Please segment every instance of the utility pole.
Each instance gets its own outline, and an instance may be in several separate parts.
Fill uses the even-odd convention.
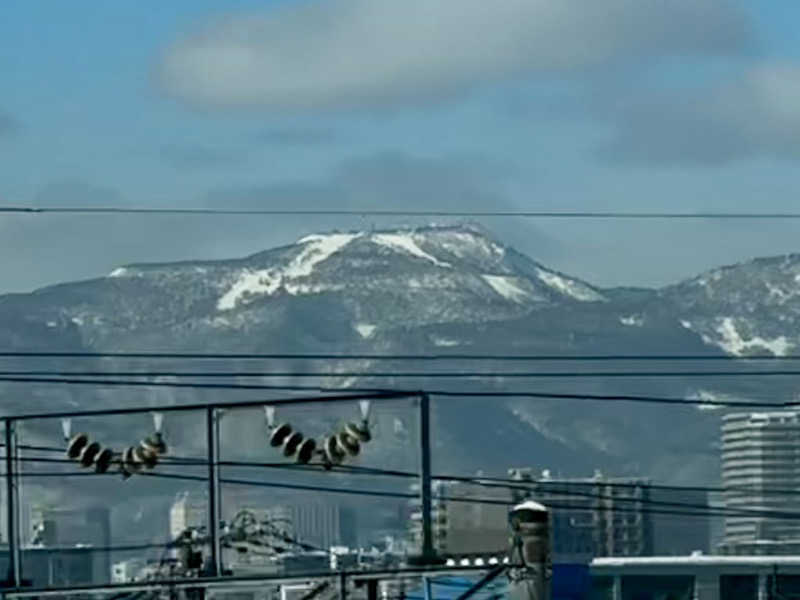
[[[5,419],[5,456],[6,478],[7,529],[9,552],[8,575],[6,583],[8,587],[19,588],[21,584],[20,572],[21,566],[18,506],[19,499],[18,494],[18,483],[16,471],[18,464],[16,464],[17,445],[16,424],[12,419]]]
[[[222,576],[221,550],[219,536],[220,512],[219,478],[219,421],[221,414],[216,408],[208,407],[206,413],[207,444],[208,462],[208,525],[210,552],[210,576]]]
[[[420,474],[421,533],[422,541],[420,555],[409,557],[409,563],[417,565],[429,565],[444,564],[443,560],[437,556],[433,541],[432,512],[432,486],[430,436],[430,396],[423,392],[419,397]]]

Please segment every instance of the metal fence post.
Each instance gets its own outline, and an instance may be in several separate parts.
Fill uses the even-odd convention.
[[[222,561],[219,534],[220,515],[219,474],[219,414],[216,408],[209,406],[206,411],[207,444],[208,462],[208,529],[209,535],[211,576],[222,576]]]
[[[9,550],[8,584],[14,588],[19,588],[21,584],[20,571],[20,548],[18,510],[18,492],[17,477],[15,465],[17,449],[16,424],[13,419],[6,418],[5,423],[5,446],[7,513],[7,531]]]
[[[423,564],[433,564],[438,562],[433,541],[432,514],[432,485],[430,439],[430,398],[428,394],[421,393],[419,399],[419,424],[420,446],[420,490],[421,512],[422,540],[421,554],[415,562]]]
[[[346,600],[347,594],[347,584],[346,573],[343,571],[340,573],[339,600]]]

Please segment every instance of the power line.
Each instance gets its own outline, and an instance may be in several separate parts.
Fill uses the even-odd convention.
[[[748,220],[800,219],[800,212],[653,212],[619,211],[465,211],[439,210],[400,210],[362,209],[247,209],[189,208],[166,207],[158,208],[127,206],[1,206],[0,213],[42,215],[46,214],[101,215],[186,215],[207,216],[363,216],[412,217],[449,217],[474,218],[478,217],[568,219],[695,219],[727,220],[731,219]]]
[[[616,362],[639,361],[714,361],[737,362],[766,361],[800,361],[800,355],[762,355],[672,354],[637,355],[623,354],[587,355],[485,354],[436,353],[402,354],[344,353],[205,353],[183,352],[78,352],[56,351],[0,351],[0,358],[41,358],[96,359],[115,358],[137,360],[283,360],[364,360],[387,361],[471,361],[571,362]]]
[[[385,388],[362,388],[319,386],[251,384],[243,383],[210,383],[188,382],[120,380],[106,379],[98,380],[74,378],[32,377],[10,377],[0,377],[0,382],[13,383],[29,383],[75,385],[126,387],[162,387],[196,389],[264,390],[308,392],[339,393],[350,392],[355,393],[389,395],[394,393],[398,395],[411,395],[415,392],[400,392]],[[297,401],[306,402],[305,398]],[[48,415],[38,415],[43,418]]]
[[[431,396],[485,398],[555,399],[570,400],[645,403],[691,406],[747,408],[792,408],[800,406],[800,401],[771,402],[739,401],[673,397],[662,397],[634,394],[605,394],[517,391],[464,391],[440,389],[408,390],[394,390],[386,388],[349,388],[322,386],[275,385],[248,383],[186,382],[164,381],[145,381],[125,379],[91,379],[56,377],[0,377],[0,382],[95,386],[100,387],[159,387],[193,389],[262,390],[335,393],[350,392],[354,394],[377,394],[385,399],[407,397],[424,393]],[[13,419],[52,418],[64,415],[54,414],[8,416]],[[281,403],[302,403],[310,401],[305,398],[280,400]],[[247,404],[267,404],[280,402],[264,400]],[[172,410],[191,410],[177,405]],[[114,411],[100,411],[96,414],[112,414]],[[324,397],[315,401],[325,401]]]
[[[689,516],[748,516],[781,519],[800,519],[800,512],[788,512],[766,509],[719,507],[703,504],[618,496],[570,489],[549,490],[533,484],[525,485],[506,483],[491,484],[480,478],[462,478],[450,476],[436,476],[440,480],[456,480],[479,486],[551,494],[561,500],[571,497],[605,500],[612,500],[616,502],[656,507],[652,510],[628,506],[603,507],[602,509],[613,512],[634,513],[671,514]],[[364,496],[409,499],[416,499],[418,495],[412,492],[395,492],[370,489],[358,489],[315,485],[260,481],[221,477],[220,482],[225,484],[319,492],[339,493]],[[434,499],[456,502],[511,506],[515,501],[468,496],[449,496],[437,494]],[[111,476],[113,472],[99,473],[92,472],[24,472],[17,475],[21,477],[54,477]],[[158,478],[203,482],[208,480],[205,476],[150,471],[140,474]],[[545,501],[548,507],[575,510],[590,510],[590,507],[555,501]],[[660,486],[656,489],[666,489],[680,491],[691,489],[678,486]],[[643,484],[637,487],[654,489],[650,484]],[[567,483],[550,482],[554,485],[575,485]],[[798,495],[798,491],[781,491],[789,494]],[[770,491],[762,490],[765,494],[770,495]],[[70,462],[57,460],[47,462]]]
[[[584,492],[573,488],[583,486],[591,488],[595,486],[661,489],[676,491],[696,490],[729,492],[738,489],[733,487],[722,488],[670,486],[654,485],[646,482],[632,483],[550,481],[528,482],[510,479],[453,476],[443,475],[433,478],[439,480],[456,481],[474,485],[535,493],[545,493],[560,497],[575,497],[613,500],[622,503],[634,503],[651,506],[697,510],[720,516],[758,516],[776,518],[800,518],[800,513],[759,509],[716,507],[703,504],[657,500],[649,498],[623,497],[589,491]],[[310,491],[324,491],[340,493],[351,493],[361,495],[415,498],[417,494],[376,491],[372,490],[356,490],[314,485],[281,483],[232,479],[221,479],[223,483],[283,488]],[[457,502],[499,503],[508,506],[511,501],[437,495],[437,499],[445,499]],[[219,462],[220,466],[281,467],[297,467],[292,464],[254,463],[231,461]],[[197,481],[208,481],[205,477],[171,473],[145,472],[149,476]],[[99,475],[93,472],[83,472],[69,473],[58,472],[54,473],[20,473],[21,476],[53,477]],[[415,477],[415,473],[383,471],[377,469],[361,473],[367,475],[387,474],[404,477]],[[22,462],[73,463],[66,459],[57,459],[21,457]],[[584,508],[571,504],[547,503],[555,507],[578,509]],[[799,491],[775,490],[775,493],[798,495]],[[198,466],[204,464],[198,460],[187,464]],[[186,464],[179,461],[165,462],[173,465]],[[769,496],[773,491],[760,490]]]
[[[354,378],[446,378],[451,379],[474,378],[634,378],[687,378],[710,377],[800,377],[800,370],[757,370],[735,371],[731,370],[717,371],[704,370],[696,371],[567,371],[559,372],[543,371],[395,371],[249,371],[73,371],[51,370],[25,370],[23,371],[0,371],[0,378],[9,377],[84,377],[88,378],[109,377],[230,378],[337,378],[341,379]]]
[[[251,400],[239,400],[215,403],[180,403],[142,407],[129,407],[75,411],[51,411],[44,413],[29,413],[0,416],[1,421],[18,421],[67,418],[101,417],[127,415],[140,415],[155,412],[164,413],[187,412],[212,408],[228,410],[248,408],[263,408],[269,406],[350,402],[360,400],[378,401],[406,399],[420,397],[421,391],[377,390],[359,390],[352,388],[323,388],[325,392],[330,392],[330,394],[298,397]],[[296,391],[319,391],[320,387],[310,386],[285,386]],[[90,385],[102,385],[106,382],[89,382]],[[284,389],[284,386],[273,386],[277,389]],[[60,380],[44,380],[60,383]],[[264,389],[273,389],[272,385]]]
[[[718,507],[707,505],[640,499],[639,502],[644,505],[661,505],[691,509],[695,512],[679,512],[644,509],[645,511],[661,514],[680,514],[698,516],[756,516],[789,519],[800,518],[800,513],[755,509]],[[237,479],[233,478],[220,478],[220,482],[226,484],[320,492],[341,493],[354,495],[414,499],[418,498],[418,494],[407,492],[399,492],[302,484]],[[509,506],[515,503],[511,500],[501,500],[494,498],[483,498],[437,495],[435,499],[460,502]],[[206,477],[181,474],[154,472],[143,473],[155,477],[196,481],[206,481]],[[577,491],[558,491],[557,495],[586,497],[585,493]],[[626,507],[612,507],[611,511],[624,512],[641,512],[641,509]],[[578,509],[573,504],[548,503],[549,507],[555,508]],[[588,496],[606,499],[612,497],[601,495]]]
[[[800,513],[762,510],[756,509],[733,509],[703,505],[694,505],[686,504],[687,510],[675,509],[618,507],[604,508],[613,512],[631,514],[656,514],[704,517],[719,516],[756,516],[788,520],[800,518]],[[221,484],[280,489],[289,489],[299,491],[336,493],[351,495],[403,499],[418,499],[417,493],[326,486],[228,478],[219,478]],[[462,503],[483,504],[505,506],[512,506],[515,501],[466,496],[461,497],[437,495],[436,499]],[[207,481],[206,477],[182,474],[154,472],[143,472],[143,475],[159,478],[192,481]],[[548,508],[579,510],[581,508],[569,503],[547,502]],[[642,500],[642,504],[648,504],[648,501]],[[685,506],[676,502],[680,506]]]
[[[433,480],[457,482],[492,487],[530,491],[546,491],[553,493],[546,488],[564,486],[574,487],[641,488],[662,491],[711,493],[729,493],[733,492],[750,493],[757,491],[766,495],[777,495],[800,496],[800,490],[749,485],[721,486],[695,486],[659,484],[644,480],[640,482],[629,482],[600,480],[596,481],[567,479],[563,480],[530,480],[485,476],[466,476],[442,474],[432,476]],[[290,462],[273,462],[220,460],[214,464],[224,467],[294,470],[315,473],[329,473],[320,469],[326,466],[322,463],[299,464]],[[381,476],[410,479],[419,478],[419,472],[392,470],[354,465],[334,465],[329,467],[330,472],[347,475]],[[208,461],[198,457],[176,457],[166,456],[159,461],[166,465],[198,466],[208,466]],[[21,462],[74,464],[73,460],[65,458],[19,457]],[[51,447],[19,445],[20,449],[33,449],[63,453],[64,449]],[[33,473],[37,476],[62,476],[63,472]],[[89,472],[78,474],[93,475],[97,473]],[[0,472],[0,478],[6,476]],[[616,499],[625,499],[615,496]]]

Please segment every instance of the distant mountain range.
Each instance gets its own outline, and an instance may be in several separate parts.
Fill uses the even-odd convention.
[[[732,354],[787,354],[800,343],[800,255],[765,258],[713,270],[686,281],[660,289],[600,288],[542,265],[494,239],[478,227],[462,226],[309,235],[288,246],[267,250],[242,259],[123,266],[103,278],[51,286],[31,293],[0,296],[0,324],[6,349],[76,346],[99,351],[148,348],[204,350],[209,344],[229,350],[275,350],[274,336],[290,331],[327,346],[346,348],[389,344],[399,331],[432,329],[427,341],[432,348],[458,348],[478,341],[438,338],[433,331],[454,326],[485,329],[518,319],[540,322],[545,314],[552,334],[536,342],[563,351],[579,351],[582,344],[569,320],[592,317],[605,334],[626,328],[671,327],[679,337],[684,330],[710,353],[716,349]],[[507,340],[512,346],[526,345],[525,330],[518,330],[518,339]]]
[[[399,354],[680,355],[788,355],[800,344],[800,254],[765,258],[716,269],[662,289],[600,287],[544,266],[472,225],[372,231],[320,233],[240,259],[122,266],[103,278],[55,285],[31,293],[0,296],[0,346],[1,350],[246,352]],[[484,399],[436,401],[436,445],[443,469],[481,469],[500,472],[511,466],[530,465],[572,475],[588,474],[597,466],[616,474],[636,473],[674,482],[716,482],[719,411],[579,401]],[[344,388],[355,386],[590,393],[634,393],[680,397],[786,399],[795,393],[790,378],[695,377],[637,378],[572,376],[532,378],[498,376],[474,379],[337,377],[342,371],[520,371],[567,374],[582,371],[744,369],[743,365],[684,363],[673,361],[647,362],[421,363],[374,361],[299,361],[270,364],[167,363],[147,364],[108,359],[89,361],[17,359],[5,368],[83,370],[180,369],[293,371],[298,376],[267,380],[274,384],[313,383]],[[156,391],[8,384],[0,388],[5,412],[219,398],[209,392]],[[386,443],[373,451],[386,464],[407,464],[414,448],[396,432],[413,428],[413,414],[393,408],[383,425]],[[263,453],[262,423],[241,422],[240,451]],[[193,428],[174,427],[174,436],[188,452],[203,445]],[[34,427],[30,435],[51,440],[58,430],[52,424]],[[127,425],[109,425],[107,436],[125,435]],[[314,380],[300,376],[303,371],[323,371],[329,376]],[[312,417],[322,423],[329,417],[317,413]],[[752,371],[765,363],[747,363]]]

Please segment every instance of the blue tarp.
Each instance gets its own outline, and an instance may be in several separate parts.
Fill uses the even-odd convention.
[[[554,564],[553,568],[552,591],[552,600],[589,600],[590,595],[591,583],[588,564]],[[443,576],[431,578],[431,600],[453,600],[480,579],[480,574],[473,577],[451,577]],[[507,578],[502,575],[473,596],[477,600],[488,600],[492,598],[503,598],[507,596]],[[405,597],[409,600],[424,600],[425,594],[421,587],[410,591]]]
[[[588,600],[591,588],[591,580],[589,570],[589,566],[585,564],[554,564],[553,569],[552,592],[552,600]]]

